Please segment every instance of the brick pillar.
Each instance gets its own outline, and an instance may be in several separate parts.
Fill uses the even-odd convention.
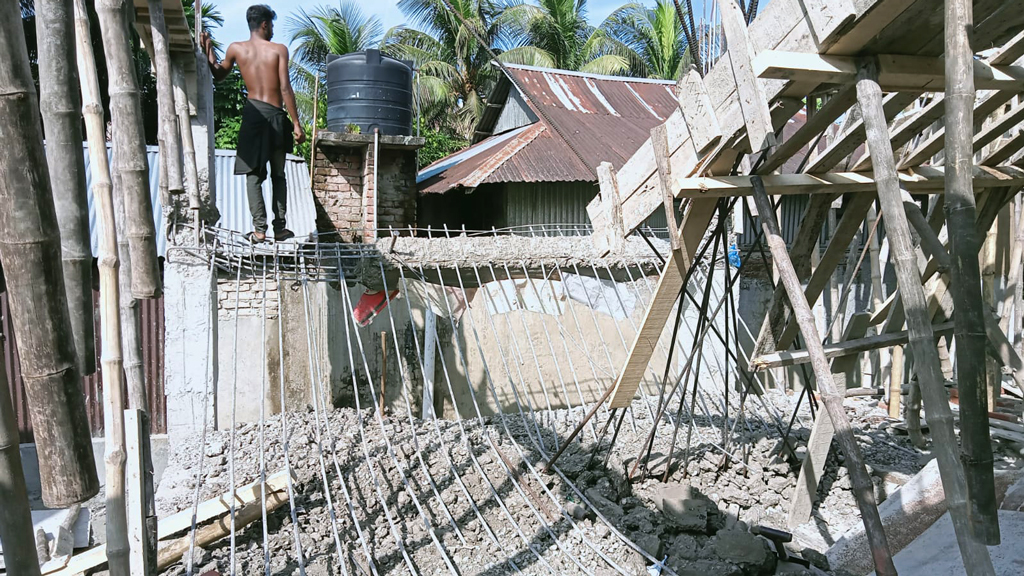
[[[339,240],[350,242],[354,241],[361,235],[363,202],[362,195],[363,173],[363,157],[360,149],[329,146],[317,146],[314,164],[314,179],[312,185],[317,216],[317,229],[324,240]]]

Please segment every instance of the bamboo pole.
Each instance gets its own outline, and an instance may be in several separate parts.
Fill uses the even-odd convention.
[[[82,149],[81,109],[76,68],[74,64],[74,32],[72,26],[72,0],[35,0],[39,83],[40,88],[39,103],[45,133],[47,162],[61,242],[61,254],[65,288],[79,373],[84,376],[96,371],[95,355],[92,280],[92,259],[85,169]]]
[[[99,489],[83,395],[75,357],[60,258],[60,239],[47,169],[37,102],[20,15],[14,2],[2,2],[0,6],[0,141],[5,145],[0,157],[0,259],[3,263],[14,329],[17,334],[23,379],[28,397],[38,450],[43,500],[49,507],[62,507],[91,498]]]
[[[130,33],[128,28],[126,0],[96,0],[96,7],[107,65],[109,102],[112,130],[112,143],[118,154],[115,170],[122,179],[126,210],[125,227],[132,256],[132,294],[138,298],[155,298],[161,291],[156,249],[156,235],[153,215],[140,99],[134,61],[129,43]]]
[[[185,185],[187,189],[189,208],[197,214],[200,208],[199,183],[195,148],[192,131],[186,80],[183,72],[178,64],[172,62],[172,78],[175,95],[175,106],[182,144],[184,167]]]
[[[967,572],[972,575],[994,575],[988,550],[972,537],[968,524],[965,481],[956,450],[957,443],[948,398],[943,383],[930,317],[908,223],[899,188],[895,164],[882,104],[882,94],[877,81],[877,64],[869,59],[862,66],[857,79],[857,88],[875,179],[878,183],[878,194],[885,223],[888,242],[906,315],[909,335],[908,344],[913,351],[922,395],[929,416],[928,420],[938,461],[944,491]]]
[[[78,63],[83,101],[83,110],[89,147],[93,190],[101,232],[98,259],[100,288],[101,346],[101,362],[103,374],[106,482],[106,531],[109,571],[112,576],[129,576],[127,526],[125,494],[124,402],[123,391],[118,274],[120,265],[118,256],[112,180],[106,150],[103,112],[85,0],[74,0]]]
[[[904,346],[894,346],[891,352],[890,361],[890,370],[888,414],[890,418],[898,419],[900,415],[902,383],[904,379]]]
[[[20,453],[19,436],[11,395],[7,380],[4,355],[0,353],[0,502],[4,502],[4,513],[0,515],[0,539],[3,543],[4,560],[7,573],[29,576],[39,576],[40,571],[35,555],[23,553],[32,548],[33,539],[31,514]]]
[[[777,264],[780,278],[789,297],[795,319],[806,344],[822,401],[835,429],[835,434],[845,456],[853,493],[861,514],[872,555],[876,573],[882,576],[896,575],[886,536],[878,511],[874,495],[874,488],[844,409],[843,404],[843,393],[837,389],[828,361],[825,356],[812,311],[804,295],[803,288],[789,255],[772,208],[771,202],[759,176],[752,176],[753,194],[767,242],[773,258]]]
[[[172,83],[172,76],[168,37],[162,0],[148,0],[153,59],[155,67],[157,87],[157,99],[159,122],[160,154],[164,161],[168,193],[172,195],[181,194],[184,190],[183,181],[182,150],[177,121]]]
[[[1019,355],[1024,356],[1024,281],[1021,276],[1021,268],[1024,268],[1023,263],[1014,276],[1015,287],[1013,308],[1014,312],[1014,346],[1017,350]],[[1024,198],[1019,194],[1017,199],[1018,209],[1018,216],[1015,240],[1018,252],[1024,247]],[[1023,253],[1020,258],[1024,258]]]
[[[310,183],[313,179],[316,156],[316,137],[318,116],[319,104],[318,96],[320,76],[319,71],[316,72],[313,105],[313,115],[311,131],[311,137],[310,142],[311,146],[310,169]]]
[[[950,284],[953,295],[958,386],[961,412],[961,454],[967,486],[968,517],[972,533],[982,544],[995,545],[1000,541],[993,470],[993,457],[987,417],[988,407],[986,380],[986,336],[978,255],[979,239],[976,229],[976,210],[972,179],[973,159],[973,110],[975,98],[973,52],[969,44],[967,29],[973,29],[973,6],[971,0],[945,0],[945,119],[946,181],[945,208],[949,233],[951,263]]]
[[[149,446],[150,423],[148,397],[143,364],[142,345],[139,329],[139,302],[130,293],[131,263],[128,243],[124,234],[124,205],[119,179],[115,181],[113,198],[118,258],[121,267],[118,276],[119,298],[119,312],[124,372],[126,380],[128,396],[128,408],[142,410],[145,431],[143,441],[143,465],[145,472],[143,479],[145,484],[144,502],[146,519],[145,543],[148,551],[146,557],[151,563],[150,571],[155,574],[155,565],[157,536],[155,497],[152,456]]]
[[[1002,305],[1002,312],[1000,322],[1000,329],[1006,334],[1019,334],[1019,316],[1015,310],[1014,303],[1017,293],[1017,289],[1021,282],[1021,261],[1024,244],[1022,236],[1024,232],[1024,220],[1020,208],[1020,199],[1018,195],[1016,219],[1010,218],[1013,222],[1012,229],[1014,235],[1011,244],[1005,288],[1003,292]],[[1013,203],[1008,205],[1013,217]],[[1014,316],[1014,323],[1011,327],[1011,315]],[[1011,328],[1016,328],[1017,332],[1010,332]]]

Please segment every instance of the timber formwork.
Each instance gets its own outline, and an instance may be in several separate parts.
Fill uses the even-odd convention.
[[[988,306],[954,307],[957,285],[951,285],[951,257],[943,197],[966,187],[968,198],[976,198],[975,235],[983,240],[1006,205],[1024,185],[1019,153],[1024,137],[1004,138],[1024,117],[1018,96],[1024,88],[1024,67],[1017,64],[1024,51],[1024,10],[1019,2],[936,2],[924,0],[775,0],[747,27],[735,2],[718,2],[728,49],[703,78],[693,69],[678,84],[679,107],[619,171],[601,166],[600,193],[588,207],[598,244],[612,250],[656,209],[667,209],[675,265],[667,265],[625,362],[607,396],[609,409],[626,407],[634,396],[719,203],[755,203],[779,280],[755,345],[751,371],[809,362],[829,417],[817,418],[791,504],[790,526],[807,521],[831,441],[835,435],[846,455],[878,573],[895,573],[869,484],[855,487],[866,475],[841,404],[845,379],[858,352],[908,344],[915,362],[958,539],[969,573],[993,573],[985,546],[999,541],[991,494],[992,455],[969,450],[989,441],[984,406],[970,428],[963,423],[963,468],[958,457],[936,339],[956,331],[958,354],[969,347],[960,323],[978,316],[980,337],[995,360],[1022,387],[1022,360]],[[878,200],[900,288],[868,314],[855,314],[841,331],[844,340],[823,348],[810,314]],[[811,198],[790,248],[781,241],[770,197],[805,194]],[[844,216],[830,227],[828,245],[812,271],[810,263],[830,209],[841,201]],[[954,115],[951,95],[969,79],[978,97]],[[782,128],[803,109],[802,121],[784,134]],[[672,208],[674,199],[683,200],[681,224]],[[919,195],[928,195],[930,210],[921,211]],[[899,388],[890,399],[898,416]],[[963,382],[967,362],[958,363]],[[800,335],[805,345],[791,352]],[[872,325],[879,335],[864,337]],[[981,242],[966,247],[976,254]]]

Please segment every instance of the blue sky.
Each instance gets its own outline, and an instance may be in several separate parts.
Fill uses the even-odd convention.
[[[309,10],[323,4],[336,4],[338,0],[290,0],[286,1],[274,0],[212,0],[216,5],[225,19],[224,27],[214,31],[214,35],[226,45],[231,42],[248,39],[249,34],[245,19],[245,11],[249,5],[259,2],[267,2],[278,14],[276,36],[275,40],[286,43],[288,36],[286,23],[288,16],[302,8]],[[355,0],[365,14],[375,14],[381,19],[386,29],[405,22],[403,15],[398,9],[396,0]],[[592,24],[597,25],[602,21],[615,9],[630,0],[588,0],[588,15]],[[692,1],[695,13],[700,14],[704,4],[703,0]],[[656,0],[641,0],[644,4],[653,5]]]

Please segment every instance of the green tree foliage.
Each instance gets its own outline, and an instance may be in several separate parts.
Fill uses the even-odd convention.
[[[654,8],[650,8],[638,2],[627,4],[614,11],[600,27],[607,36],[615,39],[629,49],[630,71],[634,76],[677,80],[685,69],[692,63],[687,49],[685,33],[677,15],[674,3],[670,0],[658,0]]]
[[[448,0],[458,15],[450,13],[443,0],[399,0],[398,5],[413,26],[395,26],[385,36],[385,49],[391,56],[412,61],[417,71],[414,89],[415,106],[427,126],[439,131],[447,131],[468,139],[484,109],[486,97],[499,73],[492,64],[492,50],[502,62],[543,66],[550,66],[555,63],[536,47],[517,43],[518,32],[513,9],[524,5],[515,0]],[[486,42],[478,42],[477,35]]]
[[[418,152],[418,167],[422,168],[438,160],[465,148],[470,144],[469,140],[449,131],[429,128],[421,130],[420,135],[425,138],[425,144]]]

